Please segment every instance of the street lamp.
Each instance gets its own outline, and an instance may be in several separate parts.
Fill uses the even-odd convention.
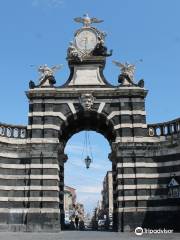
[[[86,166],[87,170],[89,168],[92,161],[90,157],[88,156],[84,159]]]

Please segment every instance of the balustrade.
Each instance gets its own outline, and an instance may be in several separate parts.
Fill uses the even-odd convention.
[[[25,126],[21,126],[9,125],[0,123],[0,136],[2,137],[15,138],[19,138],[23,139],[26,138],[27,132],[27,127]]]
[[[149,124],[148,127],[148,135],[151,136],[163,136],[175,134],[179,132],[180,132],[180,118],[170,121],[161,123],[153,124]]]

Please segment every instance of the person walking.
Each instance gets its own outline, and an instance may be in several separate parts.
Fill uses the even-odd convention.
[[[74,222],[73,219],[71,219],[70,224],[70,230],[75,230]]]
[[[84,229],[85,231],[85,227],[83,219],[80,219],[79,222],[79,230],[83,231]]]
[[[79,222],[79,218],[77,214],[75,217],[75,220],[76,230],[78,230]]]

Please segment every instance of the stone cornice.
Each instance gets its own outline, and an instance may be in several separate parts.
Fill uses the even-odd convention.
[[[38,88],[32,89],[26,92],[26,94],[29,99],[36,98],[47,98],[51,97],[61,98],[65,97],[69,98],[76,98],[80,96],[80,94],[85,93],[91,93],[96,97],[142,97],[146,97],[148,91],[143,88],[137,87],[117,87],[111,88],[103,87],[105,88],[85,87],[81,87],[77,88],[71,87],[73,88],[67,87],[69,88]]]

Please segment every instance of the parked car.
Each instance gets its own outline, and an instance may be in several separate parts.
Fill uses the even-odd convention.
[[[109,224],[109,229],[112,230],[113,228],[113,224],[112,219]]]
[[[106,220],[102,219],[100,220],[98,220],[98,229],[100,230],[104,230],[105,228],[105,224]]]

